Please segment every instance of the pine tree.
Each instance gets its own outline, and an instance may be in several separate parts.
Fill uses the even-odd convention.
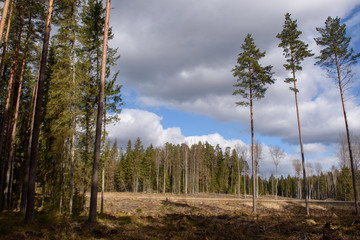
[[[45,74],[49,43],[50,38],[51,24],[51,20],[53,8],[53,0],[49,0],[48,7],[48,13],[46,22],[42,53],[41,64],[39,75],[38,88],[37,94],[36,109],[34,119],[34,126],[32,136],[31,154],[30,163],[29,180],[29,184],[27,202],[27,206],[25,220],[28,223],[32,223],[34,220],[34,215],[35,193],[35,180],[37,163],[38,153],[38,148],[40,128],[41,115],[41,111],[43,98],[43,93]]]
[[[275,83],[272,77],[272,71],[271,73],[272,66],[262,67],[258,62],[261,58],[265,56],[265,52],[261,52],[256,46],[252,37],[251,34],[248,34],[245,39],[244,43],[241,47],[242,51],[238,56],[237,63],[238,63],[232,71],[233,72],[233,76],[237,78],[238,83],[234,85],[236,89],[232,95],[239,95],[247,100],[236,102],[237,105],[242,106],[250,106],[251,137],[252,141],[252,154],[253,180],[253,189],[255,190],[255,164],[254,141],[253,109],[253,100],[257,100],[263,98],[265,93],[267,89],[266,85]],[[255,191],[253,193],[253,211],[256,212],[256,208]]]
[[[355,54],[353,49],[348,47],[352,38],[346,36],[346,25],[340,23],[341,19],[337,17],[334,19],[329,16],[325,22],[325,28],[315,28],[321,35],[321,37],[315,38],[316,43],[324,48],[320,51],[320,55],[315,58],[320,59],[315,63],[327,69],[329,76],[337,81],[339,88],[343,112],[346,132],[348,148],[350,159],[350,163],[354,193],[354,197],[356,214],[359,215],[359,211],[357,191],[355,169],[353,155],[351,145],[351,141],[346,112],[344,98],[345,87],[352,81],[353,74],[352,73],[351,66],[357,63],[357,59],[360,57],[360,53]]]
[[[96,129],[95,146],[94,153],[93,172],[92,176],[91,197],[90,201],[89,222],[94,224],[96,221],[97,197],[98,189],[98,177],[100,154],[100,149],[102,129],[103,107],[104,96],[104,92],[106,77],[106,64],[107,50],[108,40],[109,26],[110,10],[110,6],[111,0],[106,0],[106,14],[104,32],[103,44],[102,59],[102,63],[100,81],[99,87],[98,106]]]
[[[288,63],[284,64],[285,69],[291,71],[292,77],[286,79],[285,82],[291,84],[292,82],[294,87],[290,87],[290,90],[294,91],[297,117],[299,137],[300,146],[302,162],[303,174],[305,180],[304,183],[304,187],[306,195],[305,199],[306,203],[306,214],[309,215],[309,210],[306,178],[305,161],[304,155],[302,135],[301,128],[299,110],[298,103],[298,99],[297,95],[299,91],[296,86],[297,79],[296,78],[296,72],[302,70],[301,62],[306,58],[314,55],[308,49],[308,45],[298,39],[302,32],[297,29],[297,20],[292,20],[291,16],[288,12],[285,16],[285,22],[283,26],[283,31],[275,36],[281,40],[279,47],[284,48],[283,52],[287,62]]]

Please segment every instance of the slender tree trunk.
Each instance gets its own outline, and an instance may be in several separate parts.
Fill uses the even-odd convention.
[[[103,164],[102,171],[102,184],[101,199],[101,207],[100,211],[102,215],[103,214],[104,206],[104,196],[105,180],[105,167]]]
[[[244,163],[244,196],[246,200],[246,167]]]
[[[41,115],[41,111],[43,99],[43,93],[45,76],[46,64],[47,60],[49,43],[51,28],[51,20],[53,9],[53,0],[49,0],[48,7],[48,13],[46,22],[44,38],[40,69],[37,94],[36,105],[34,120],[34,124],[32,136],[31,153],[29,175],[29,183],[28,190],[27,205],[25,219],[25,223],[34,223],[34,215],[35,193],[35,185],[36,171],[38,152],[38,146],[40,129]]]
[[[10,145],[9,149],[8,162],[10,165],[7,170],[6,177],[4,193],[8,195],[8,203],[4,202],[7,206],[7,208],[10,207],[10,192],[9,190],[11,186],[10,172],[12,168],[12,164],[14,155],[15,143],[15,139],[17,123],[19,107],[20,103],[21,92],[22,88],[23,78],[27,56],[28,51],[27,48],[31,35],[31,17],[30,15],[29,22],[29,26],[27,35],[26,40],[24,46],[24,54],[21,66],[21,69],[19,83],[17,93],[16,103],[15,107],[13,123],[10,140]]]
[[[101,198],[101,214],[103,214],[104,204],[104,200],[105,182],[105,164],[107,160],[106,157],[106,150],[102,153],[104,153],[104,160],[102,168],[102,181]],[[104,126],[103,132],[104,136],[103,137],[103,147],[105,150],[106,138],[106,95],[104,98],[104,119],[103,128]]]
[[[3,8],[2,14],[0,22],[0,43],[2,40],[2,36],[4,31],[5,23],[7,16],[8,8],[10,4],[10,0],[5,0],[5,2]]]
[[[240,194],[241,184],[241,178],[240,163],[240,158],[238,158],[238,194],[240,197],[241,192]]]
[[[106,0],[106,12],[104,32],[103,49],[101,72],[99,93],[98,106],[96,133],[95,143],[94,156],[93,171],[92,178],[91,195],[89,217],[89,223],[95,223],[96,221],[97,198],[98,190],[98,182],[99,168],[101,140],[102,122],[103,112],[104,90],[105,84],[106,66],[107,44],[108,40],[109,24],[110,12],[110,8],[111,0]]]
[[[164,167],[163,182],[163,193],[165,193],[166,189],[166,180],[167,164],[167,147],[165,144],[165,148],[164,161]]]
[[[71,144],[71,159],[70,180],[70,192],[69,211],[71,216],[73,212],[73,206],[74,186],[74,181],[75,161],[75,144],[76,124],[76,117],[77,119],[76,110],[76,106],[75,97],[77,92],[76,89],[76,64],[75,45],[75,41],[76,41],[75,37],[75,33],[73,33],[72,54],[72,68],[73,88],[73,111],[72,128],[73,130]]]
[[[252,157],[252,167],[253,185],[253,212],[256,212],[256,189],[257,191],[256,184],[256,165],[255,160],[254,137],[254,133],[253,114],[253,105],[252,90],[251,83],[250,84],[250,110],[251,128],[251,136],[252,152],[251,150]],[[251,82],[251,78],[252,78],[250,68],[249,71],[249,76]]]
[[[27,195],[28,189],[28,185],[30,166],[30,160],[31,150],[32,136],[34,121],[36,103],[37,93],[38,77],[35,78],[37,79],[33,88],[32,98],[31,102],[32,110],[29,121],[29,128],[30,126],[28,144],[26,149],[27,149],[25,160],[24,176],[22,186],[21,200],[20,207],[20,212],[25,213],[26,211]]]
[[[12,108],[13,100],[12,102],[14,92],[15,78],[18,65],[18,59],[21,42],[21,39],[25,14],[25,8],[23,5],[23,9],[19,28],[18,37],[13,57],[8,84],[6,100],[0,128],[0,155],[2,152],[2,147],[5,135],[5,126],[6,128],[6,145],[5,152],[7,152],[7,147],[9,143],[7,140],[10,138],[10,128],[11,122]],[[8,189],[7,187],[10,174],[10,170],[11,160],[5,157],[9,155],[3,154],[0,158],[2,161],[0,190],[0,209],[8,206],[5,206],[7,202],[7,193]]]
[[[277,200],[277,195],[278,189],[277,191],[278,187],[278,170],[276,165],[276,180],[275,195],[276,196],[275,200]]]
[[[3,49],[1,57],[0,70],[0,79],[1,79],[4,66],[5,60],[5,58],[7,47],[8,38],[10,30],[11,25],[12,15],[13,10],[14,0],[12,0],[8,21],[7,26],[5,37],[3,44]],[[1,43],[1,38],[0,41]]]
[[[342,84],[341,83],[340,68],[338,62],[338,58],[336,52],[335,54],[336,66],[340,93],[342,106],[345,124],[347,138],[349,155],[350,159],[350,163],[352,175],[352,181],[354,196],[354,201],[356,213],[358,216],[359,214],[358,197],[357,193],[356,178],[353,155],[352,152],[351,144],[350,135],[347,118],[343,94]]]
[[[297,91],[295,77],[295,69],[292,70],[294,82],[294,86],[295,92],[294,90],[295,98],[296,110],[298,127],[299,137],[300,146],[302,163],[303,175],[304,181],[305,199],[306,211],[306,215],[309,215],[309,197],[307,187],[307,182],[305,166],[305,162],[303,145],[302,134],[301,128],[299,111],[298,102]]]
[[[183,145],[184,153],[185,169],[185,180],[184,193],[187,194],[188,194],[188,150],[187,145]]]

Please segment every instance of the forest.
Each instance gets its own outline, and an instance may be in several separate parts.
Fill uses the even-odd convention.
[[[89,223],[95,223],[99,204],[101,214],[105,214],[106,193],[115,192],[154,194],[161,196],[215,194],[254,200],[253,206],[255,211],[255,198],[306,200],[306,205],[312,200],[355,201],[356,207],[360,170],[360,141],[354,136],[350,144],[345,108],[344,113],[347,135],[342,135],[337,152],[339,164],[326,171],[327,166],[305,164],[303,151],[300,159],[293,159],[292,168],[287,176],[278,176],[277,170],[285,151],[277,147],[270,147],[270,153],[277,171],[267,177],[262,171],[262,163],[265,149],[261,143],[252,140],[251,148],[240,146],[223,148],[219,145],[213,146],[206,142],[189,145],[167,143],[160,147],[144,146],[140,138],[133,142],[129,141],[125,150],[119,147],[116,139],[109,140],[106,125],[120,121],[118,116],[124,103],[121,92],[122,87],[117,80],[119,72],[112,71],[121,55],[117,49],[109,47],[114,36],[109,22],[110,0],[4,0],[0,25],[1,54],[0,65],[0,114],[1,118],[0,135],[1,169],[0,196],[0,219],[2,223],[16,214],[17,219],[25,219],[25,223],[34,223],[37,215],[84,216],[89,214]],[[242,99],[237,105],[250,107],[251,129],[253,134],[252,101],[265,97],[266,85],[274,83],[272,66],[262,67],[257,61],[266,55],[256,48],[253,37],[248,33],[232,73],[237,79],[234,95],[241,95]],[[291,72],[293,77],[284,81],[295,85],[289,89],[294,92],[297,104],[296,72],[301,71],[301,63],[305,58],[313,55],[306,44],[297,39],[301,33],[296,30],[296,24],[287,13],[283,32],[277,36],[281,41],[280,47],[284,47],[284,56],[289,59],[284,67]],[[340,89],[349,79],[352,67],[360,56],[347,47],[351,39],[344,36],[343,42],[339,41],[337,46],[331,45],[333,52],[338,47],[342,52],[338,53],[339,58],[332,73],[339,78]],[[345,26],[340,24],[340,19],[328,18],[326,27],[317,29],[324,36],[316,40],[319,45],[325,46],[326,29],[334,25],[343,31]],[[317,58],[323,67],[333,67],[335,63],[330,61],[331,49]],[[300,142],[302,151],[301,125],[298,121]],[[0,227],[0,237],[8,232]],[[102,193],[97,204],[98,192]],[[166,197],[165,205],[170,203]],[[342,80],[341,73],[346,75]]]

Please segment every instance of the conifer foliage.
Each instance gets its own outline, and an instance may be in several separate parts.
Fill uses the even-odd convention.
[[[346,25],[341,23],[341,19],[337,17],[335,18],[328,17],[325,23],[325,28],[315,28],[321,35],[321,37],[315,38],[317,44],[324,48],[320,51],[320,55],[315,58],[319,59],[316,64],[326,68],[330,76],[338,83],[343,112],[349,155],[350,159],[349,159],[351,167],[353,186],[356,214],[359,214],[358,198],[357,193],[355,168],[351,144],[351,140],[348,123],[344,97],[344,92],[351,82],[353,77],[351,66],[357,63],[357,59],[360,57],[360,53],[356,54],[353,49],[349,47],[351,38],[346,36]]]
[[[306,214],[309,215],[308,193],[307,188],[305,162],[302,133],[301,128],[300,117],[298,103],[298,95],[299,91],[296,85],[297,82],[296,73],[297,72],[302,70],[301,62],[306,58],[315,55],[308,49],[308,45],[299,39],[302,32],[297,29],[297,20],[292,20],[291,16],[288,12],[285,16],[285,21],[282,32],[275,36],[281,40],[279,47],[283,47],[283,52],[287,62],[284,66],[285,69],[291,71],[292,77],[285,79],[285,83],[293,83],[293,87],[290,87],[290,90],[294,91],[297,117],[299,137],[302,164],[304,183],[306,207]]]
[[[237,62],[238,63],[232,71],[233,72],[233,76],[237,78],[238,83],[234,85],[236,89],[232,95],[238,95],[247,100],[243,101],[236,102],[237,105],[244,106],[250,106],[250,110],[252,149],[251,155],[252,157],[253,189],[255,189],[255,169],[256,165],[255,162],[254,135],[253,112],[253,101],[263,98],[267,89],[267,85],[273,84],[274,80],[272,77],[272,66],[268,66],[262,67],[259,62],[260,59],[265,56],[265,52],[261,52],[256,46],[252,37],[251,34],[248,34],[245,39],[244,43],[241,47],[242,51],[239,55]],[[253,193],[253,211],[256,212],[256,206],[255,193]]]

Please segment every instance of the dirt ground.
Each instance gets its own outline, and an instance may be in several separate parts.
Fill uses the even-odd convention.
[[[353,202],[315,201],[310,201],[310,216],[305,215],[305,204],[301,200],[280,198],[276,201],[270,197],[260,197],[257,201],[257,213],[252,213],[252,199],[250,195],[246,199],[242,196],[209,194],[191,195],[157,194],[105,193],[104,214],[99,214],[97,225],[90,227],[86,221],[86,214],[77,218],[55,216],[52,218],[39,216],[35,227],[14,228],[13,231],[3,226],[6,220],[6,215],[0,215],[0,239],[360,239],[360,217],[355,215]],[[21,217],[15,214],[14,219]]]

